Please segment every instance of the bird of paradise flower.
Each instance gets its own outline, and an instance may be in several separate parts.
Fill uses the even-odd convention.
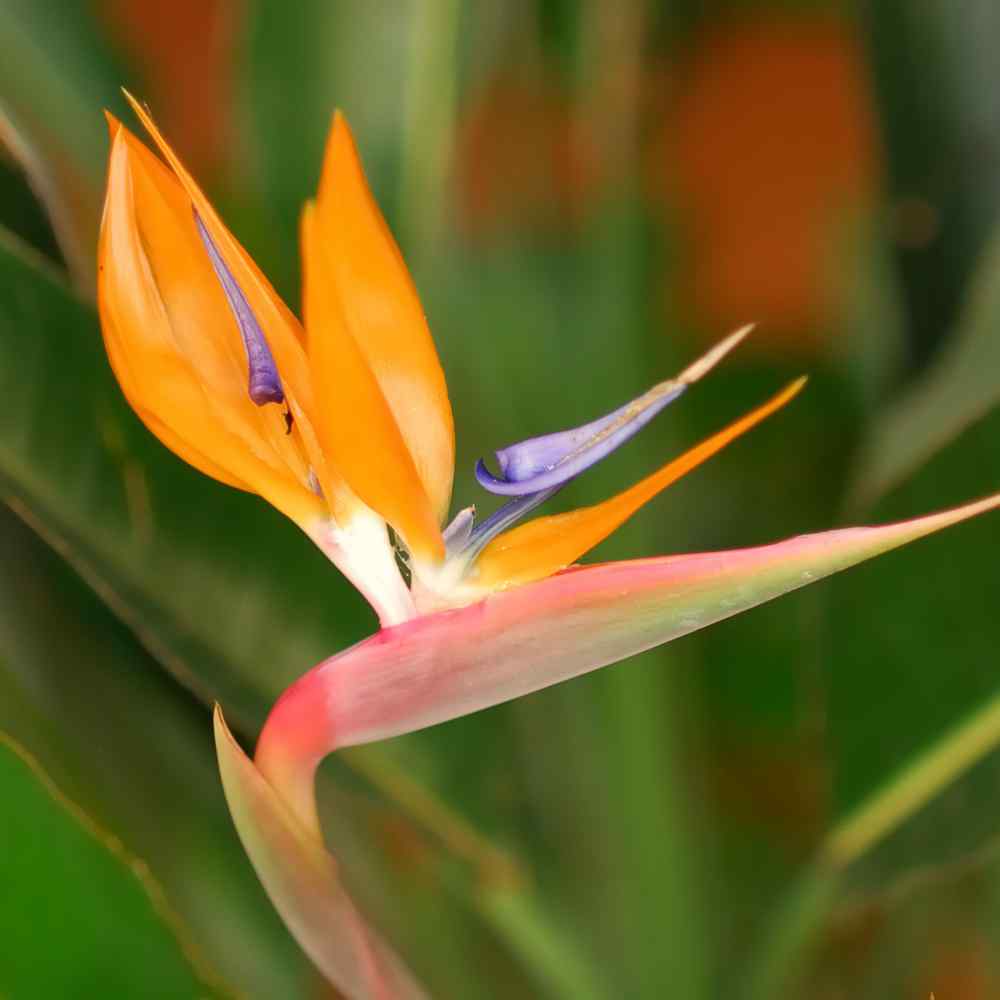
[[[219,481],[261,495],[295,522],[367,598],[381,621],[378,633],[314,667],[282,694],[265,723],[252,761],[240,750],[216,707],[216,739],[223,786],[240,838],[268,893],[293,934],[327,978],[349,998],[425,996],[412,974],[360,913],[342,886],[335,861],[325,848],[315,803],[315,768],[333,750],[414,731],[539,690],[699,629],[1000,504],[1000,494],[958,508],[895,524],[828,531],[755,548],[581,566],[575,563],[655,495],[794,398],[804,378],[618,495],[592,506],[517,523],[578,475],[616,449],[706,374],[750,332],[739,329],[679,374],[582,427],[543,435],[498,450],[496,474],[481,461],[474,472],[481,486],[508,501],[480,522],[469,507],[447,522],[453,478],[454,426],[445,381],[414,284],[368,187],[349,127],[339,112],[333,117],[318,195],[303,212],[304,325],[297,320],[220,218],[141,105],[129,98],[164,160],[109,115],[112,142],[99,251],[99,306],[106,348],[119,384],[144,424],[181,458]]]

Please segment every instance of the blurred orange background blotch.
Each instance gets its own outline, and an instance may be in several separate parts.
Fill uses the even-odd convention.
[[[781,740],[754,739],[744,735],[739,744],[718,749],[707,773],[707,789],[716,810],[735,823],[740,823],[751,829],[764,830],[772,844],[794,858],[803,858],[814,849],[822,833],[830,822],[831,806],[829,790],[830,778],[819,751],[804,740],[788,736]]]
[[[518,229],[557,230],[578,224],[583,218],[597,183],[597,159],[574,113],[571,99],[545,74],[521,69],[502,72],[487,82],[469,102],[461,118],[457,134],[455,174],[458,222],[465,237],[478,241]]]
[[[710,334],[751,319],[761,324],[758,346],[769,337],[808,349],[835,315],[838,255],[846,251],[850,224],[873,207],[881,168],[880,141],[862,47],[852,23],[834,16],[800,15],[708,24],[678,69],[675,99],[656,152],[654,172],[661,178],[679,220],[686,251],[679,279],[681,299]]]
[[[914,998],[933,996],[950,1000],[989,1000],[996,997],[1000,988],[991,956],[991,945],[973,926],[960,929],[953,929],[931,952],[923,975],[913,993]]]
[[[233,140],[236,57],[241,48],[238,37],[245,13],[243,0],[174,0],[170,3],[137,3],[133,0],[99,0],[95,6],[109,36],[124,50],[144,76],[147,89],[142,96],[155,109],[158,119],[197,175],[205,176],[223,172],[230,163]]]

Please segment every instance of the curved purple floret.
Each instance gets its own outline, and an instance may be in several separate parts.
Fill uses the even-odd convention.
[[[216,275],[219,280],[235,318],[245,347],[248,363],[248,393],[252,401],[259,406],[269,403],[282,403],[285,397],[276,364],[263,332],[253,313],[245,296],[228,267],[196,210],[194,216],[197,227]]]
[[[462,509],[448,525],[443,529],[442,536],[448,551],[459,551],[466,545],[472,533],[475,520],[475,506],[469,506]]]
[[[528,513],[552,497],[562,486],[554,486],[536,493],[526,494],[508,501],[471,531],[458,551],[471,560],[495,537],[505,531]]]
[[[495,452],[501,475],[494,475],[480,458],[474,472],[480,485],[492,493],[510,496],[522,496],[560,487],[625,443],[689,386],[705,375],[752,331],[752,324],[736,331],[718,343],[675,378],[660,383],[642,395],[605,416],[573,429],[532,438]]]
[[[543,491],[514,498],[508,501],[479,524],[475,524],[475,508],[471,506],[461,510],[442,533],[450,557],[460,557],[467,561],[474,559],[487,544],[529,512],[553,496],[561,487],[554,487]]]
[[[509,446],[496,452],[501,476],[493,475],[482,460],[477,463],[475,474],[480,484],[489,491],[500,495],[519,496],[560,486],[598,462],[626,442],[687,388],[687,382],[669,381],[660,384],[641,396],[601,418],[576,428],[537,437]]]

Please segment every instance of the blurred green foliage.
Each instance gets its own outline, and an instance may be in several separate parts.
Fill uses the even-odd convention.
[[[0,767],[8,812],[2,875],[5,891],[3,933],[5,944],[3,986],[8,995],[67,995],[88,992],[169,997],[215,993],[207,984],[200,983],[178,941],[171,939],[157,886],[150,884],[143,868],[124,856],[114,842],[99,840],[100,835],[47,785],[48,780],[15,744],[0,743]],[[40,964],[32,941],[39,936],[63,942],[61,960]],[[135,963],[120,963],[118,951],[134,955]],[[24,920],[27,913],[40,915],[41,919]]]
[[[352,121],[373,187],[414,271],[448,378],[459,433],[455,507],[482,500],[469,474],[474,460],[502,443],[600,414],[681,366],[726,323],[760,322],[754,342],[634,443],[565,491],[565,507],[604,498],[807,369],[811,387],[789,411],[671,490],[596,551],[599,559],[753,544],[845,521],[905,518],[998,488],[1000,111],[994,3],[664,2],[400,0],[392,5],[264,0],[158,3],[111,0],[65,7],[0,1],[0,143],[9,155],[0,172],[0,498],[0,730],[28,750],[62,791],[127,849],[108,851],[6,742],[1,748],[0,991],[11,997],[205,995],[208,991],[126,865],[141,857],[223,994],[316,998],[325,989],[272,912],[231,829],[214,766],[207,707],[217,698],[249,742],[279,691],[310,666],[375,627],[364,603],[297,531],[261,502],[200,477],[150,437],[123,401],[104,356],[93,300],[93,254],[105,154],[102,106],[126,118],[118,84],[148,100],[174,143],[278,289],[298,307],[297,212],[314,190],[331,109],[340,105]],[[921,759],[945,760],[997,693],[995,520],[983,520],[614,668],[471,718],[340,756],[324,765],[322,799],[348,885],[435,995],[574,997],[984,997],[1000,993],[1000,813],[995,792],[1000,732],[921,807],[849,857],[830,861],[838,830],[880,804]]]

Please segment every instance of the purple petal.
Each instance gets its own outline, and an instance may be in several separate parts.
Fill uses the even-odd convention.
[[[562,486],[558,485],[543,490],[514,498],[503,505],[470,532],[462,547],[455,550],[471,560],[495,537],[510,527],[526,514],[552,497]]]
[[[667,382],[656,387],[637,399],[601,418],[577,428],[533,438],[507,447],[495,452],[502,478],[493,475],[482,460],[477,461],[475,473],[477,479],[484,488],[496,494],[518,496],[562,485],[605,457],[628,440],[685,390],[686,385]]]
[[[504,504],[481,523],[475,525],[475,507],[471,506],[461,510],[442,533],[450,557],[460,557],[470,562],[492,539],[515,523],[519,519],[554,495],[560,487],[555,487],[541,492],[515,498]]]
[[[475,506],[469,506],[460,510],[455,517],[441,533],[449,552],[459,551],[466,545],[470,538],[473,530],[475,515]]]
[[[216,275],[219,280],[235,318],[246,350],[249,372],[248,393],[252,401],[259,406],[269,403],[280,403],[284,401],[283,388],[274,359],[263,332],[252,311],[246,298],[224,260],[197,212],[194,211],[195,221]]]
[[[520,496],[554,488],[564,484],[604,458],[631,438],[671,402],[678,398],[686,388],[705,374],[750,332],[751,327],[745,327],[726,338],[677,377],[660,383],[642,395],[605,416],[576,428],[532,438],[496,451],[501,476],[493,475],[481,459],[474,472],[478,481],[488,491],[501,495]]]

